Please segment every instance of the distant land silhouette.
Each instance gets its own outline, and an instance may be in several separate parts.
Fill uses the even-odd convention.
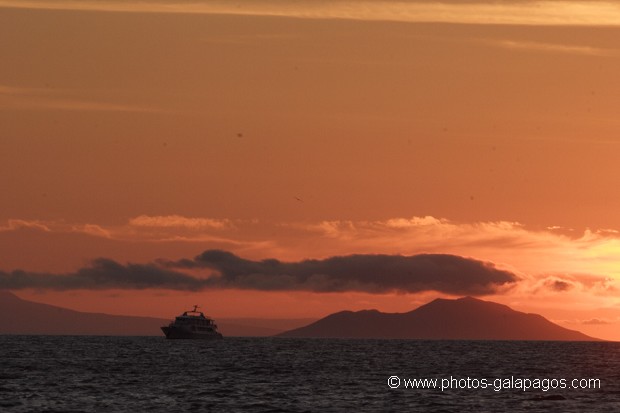
[[[315,338],[370,338],[456,340],[539,340],[562,341],[594,341],[598,340],[577,331],[567,329],[553,323],[540,315],[518,312],[505,305],[469,297],[454,300],[437,299],[408,313],[383,313],[376,310],[366,310],[354,312],[344,311],[332,314],[309,325],[279,334],[280,337]]]
[[[53,335],[118,335],[141,336],[163,336],[160,327],[167,324],[186,309],[179,309],[179,314],[171,314],[169,319],[135,316],[113,315],[95,313],[81,312],[50,305],[24,300],[7,290],[0,290],[0,334],[30,334]],[[235,319],[216,319],[220,331],[226,336],[272,336],[289,329],[304,325],[315,320],[311,319],[270,319],[239,318]]]

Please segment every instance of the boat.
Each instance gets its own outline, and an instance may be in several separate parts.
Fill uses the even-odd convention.
[[[195,304],[193,310],[185,311],[182,315],[178,316],[167,326],[160,327],[167,339],[223,339],[222,334],[218,332],[217,326],[213,319],[204,315],[203,313],[198,311],[199,306]]]

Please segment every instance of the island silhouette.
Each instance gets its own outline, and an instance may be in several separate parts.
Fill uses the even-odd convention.
[[[389,339],[476,340],[543,340],[566,341],[593,341],[597,339],[576,331],[567,329],[553,323],[540,315],[518,312],[505,305],[469,297],[457,299],[437,299],[414,310],[406,313],[384,313],[377,310],[347,311],[338,312],[314,322],[308,319],[218,319],[218,325],[225,336],[269,336],[299,338],[366,338]],[[25,300],[6,290],[0,290],[0,334],[87,335],[133,335],[138,336],[161,335],[160,327],[169,323],[171,319],[81,312],[60,307]]]
[[[176,314],[171,314],[169,318],[162,318],[94,313],[77,311],[57,306],[40,303],[22,299],[8,290],[0,290],[0,334],[47,335],[103,335],[126,336],[159,336],[164,337],[160,327],[169,324]],[[217,322],[220,330],[226,337],[235,336],[272,336],[287,330],[307,324],[316,319],[294,319],[218,318]]]
[[[505,305],[469,297],[455,299],[437,299],[414,310],[406,313],[384,313],[376,310],[344,311],[332,314],[309,325],[279,334],[280,337],[310,338],[365,338],[453,340],[534,340],[565,341],[593,341],[598,340],[583,333],[565,328],[553,323],[540,315],[516,311]]]

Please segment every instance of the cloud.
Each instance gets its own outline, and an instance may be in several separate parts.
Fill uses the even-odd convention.
[[[554,291],[561,292],[567,291],[573,288],[574,284],[571,282],[565,280],[557,279],[547,279],[549,280],[545,280],[545,286],[550,289]]]
[[[135,106],[113,103],[71,99],[58,99],[60,98],[48,99],[37,98],[14,106],[24,109],[44,109],[66,111],[99,112],[119,112],[142,113],[161,113],[164,111],[158,109]]]
[[[338,19],[411,22],[433,22],[479,24],[561,25],[620,25],[620,7],[612,1],[504,1],[500,2],[490,1],[470,2],[448,1],[441,2],[431,1],[359,1],[343,0],[330,2],[277,0],[247,1],[241,0],[233,3],[222,0],[216,0],[205,2],[177,1],[67,0],[0,0],[0,7],[10,7],[40,9],[167,13],[200,14],[219,14],[288,17],[310,19]]]
[[[267,241],[253,240],[247,241],[240,239],[221,235],[227,231],[227,235],[234,235],[239,236],[236,224],[252,226],[252,221],[234,220],[224,218],[188,217],[174,214],[161,216],[140,215],[129,220],[126,225],[116,227],[113,231],[115,238],[125,240],[155,242],[211,243],[227,248],[252,248],[263,244]]]
[[[0,289],[21,289],[28,288],[62,290],[85,289],[99,290],[106,289],[137,289],[158,288],[180,290],[193,290],[202,288],[201,280],[188,275],[162,268],[154,264],[129,264],[123,265],[108,259],[100,258],[93,261],[90,266],[80,269],[74,273],[66,274],[57,274],[35,273],[18,270],[10,272],[0,272]]]
[[[603,276],[611,279],[620,277],[620,235],[613,229],[577,231],[560,227],[542,228],[529,228],[519,222],[505,221],[462,222],[429,216],[404,218],[400,217],[370,221],[335,220],[312,222],[264,222],[231,218],[189,217],[178,215],[149,215],[141,214],[118,225],[25,219],[10,219],[0,224],[0,232],[14,232],[24,227],[52,233],[72,233],[79,232],[118,241],[153,242],[208,243],[204,248],[230,249],[234,252],[246,254],[252,250],[252,258],[272,256],[291,261],[304,259],[310,249],[316,259],[335,255],[368,254],[409,255],[435,253],[484,258],[512,271],[535,276],[541,279],[550,275],[589,274],[599,277]]]
[[[215,285],[226,288],[235,288],[265,290],[302,290],[320,292],[360,291],[372,293],[438,291],[450,294],[488,294],[496,291],[498,287],[514,283],[518,280],[514,274],[496,268],[493,264],[452,255],[440,254],[424,254],[411,256],[366,254],[330,257],[319,261],[313,259],[296,262],[284,262],[274,259],[255,261],[243,259],[229,252],[218,250],[209,250],[193,259],[167,263],[170,267],[187,269],[206,268],[217,272],[219,276],[208,279]]]
[[[255,261],[242,258],[224,250],[207,250],[195,258],[175,261],[160,260],[150,264],[120,264],[110,259],[100,258],[93,261],[90,265],[70,274],[49,274],[20,271],[0,272],[0,288],[11,289],[33,288],[62,290],[79,289],[138,289],[155,288],[193,291],[197,290],[223,288],[268,291],[356,292],[379,293],[398,292],[409,293],[427,291],[436,291],[454,295],[481,295],[495,293],[499,288],[513,285],[519,280],[513,273],[496,268],[493,264],[463,257],[441,254],[426,254],[410,256],[386,255],[355,255],[331,257],[323,260],[305,260],[297,262],[284,262],[274,259]],[[191,276],[198,270],[207,270],[209,274],[205,277]]]
[[[578,45],[536,42],[528,42],[509,40],[500,40],[496,41],[487,41],[487,43],[503,48],[518,50],[560,53],[593,56],[613,56],[618,54],[617,50]]]
[[[9,219],[6,226],[0,226],[0,232],[9,231],[14,231],[22,229],[33,229],[46,232],[51,232],[50,228],[45,224],[40,221],[36,220]]]
[[[575,230],[541,229],[529,228],[519,222],[505,221],[494,221],[463,223],[430,216],[424,217],[399,218],[371,221],[328,221],[320,223],[303,223],[289,224],[288,228],[299,233],[292,235],[299,239],[308,238],[313,240],[303,245],[311,246],[315,252],[319,254],[331,251],[363,253],[413,254],[422,253],[445,253],[463,256],[483,257],[505,268],[539,277],[545,277],[550,274],[596,274],[608,277],[620,277],[620,269],[618,257],[620,253],[620,236],[612,231],[586,230],[580,233]]]
[[[108,226],[90,223],[68,223],[63,220],[50,221],[15,219],[8,219],[5,225],[0,224],[0,232],[16,231],[25,228],[33,229],[53,233],[82,233],[97,237],[123,241],[170,242],[209,242],[240,246],[247,246],[253,243],[225,237],[221,235],[211,235],[215,230],[234,230],[235,226],[232,220],[226,219],[198,218],[189,218],[178,215],[156,216],[141,215],[130,219],[124,225]],[[238,223],[252,224],[252,222],[237,220]]]
[[[423,252],[446,252],[458,255],[479,255],[475,252],[491,250],[504,252],[512,256],[516,250],[520,251],[527,250],[528,252],[547,247],[558,237],[547,232],[533,232],[524,228],[520,223],[507,221],[460,223],[428,216],[424,217],[400,218],[372,221],[326,221],[319,223],[305,223],[287,224],[291,229],[317,234],[325,239],[324,248],[334,248],[334,243],[347,243],[351,250],[362,252],[381,252],[407,254]]]
[[[337,279],[329,271],[313,277],[304,272],[309,262],[304,261],[309,251],[327,268],[333,268],[325,260],[338,256],[393,256],[397,257],[432,256],[480,257],[519,277],[519,282],[505,284],[513,296],[546,296],[556,300],[565,297],[584,300],[586,295],[599,301],[603,297],[616,297],[618,293],[616,282],[620,277],[620,237],[614,229],[576,231],[558,227],[533,229],[513,221],[496,221],[464,223],[428,216],[404,218],[400,217],[371,221],[336,220],[313,222],[264,222],[229,218],[187,217],[180,215],[146,215],[142,214],[117,225],[55,221],[12,219],[0,224],[0,232],[9,243],[12,236],[24,243],[24,238],[58,234],[80,233],[114,242],[130,242],[135,246],[157,243],[174,245],[174,250],[223,249],[258,262],[264,257],[277,257],[283,274],[261,273],[265,286],[252,286],[254,274],[242,274],[233,280],[229,271],[205,284],[203,288],[220,288],[228,284],[236,288],[297,288],[311,291],[338,290],[338,282],[355,291],[376,291],[392,289],[396,291],[417,291],[415,286],[406,286],[390,282],[392,274],[377,272],[387,280],[374,286],[368,279]],[[210,269],[198,258],[183,261],[189,266],[166,269],[205,276],[220,270]],[[8,258],[9,252],[0,253],[0,260],[17,262]],[[442,291],[460,291],[460,286],[451,290],[443,284],[438,287]],[[74,259],[67,251],[67,261]],[[28,266],[27,262],[12,268]],[[267,277],[273,287],[267,287]]]
[[[64,111],[101,112],[155,113],[164,113],[164,111],[159,109],[132,105],[123,104],[115,102],[107,102],[102,99],[94,97],[75,97],[76,91],[46,88],[37,88],[17,87],[5,85],[0,85],[0,108],[8,108],[20,110],[38,110],[42,109]]]
[[[603,325],[614,324],[614,321],[609,320],[605,320],[597,318],[591,318],[593,319],[585,320],[581,321],[581,324],[588,325]]]
[[[111,232],[98,225],[92,224],[83,224],[79,225],[73,225],[70,229],[74,232],[82,233],[97,237],[108,238],[108,239],[112,238]]]
[[[129,220],[129,225],[137,227],[164,228],[175,228],[198,229],[221,229],[233,226],[232,225],[231,221],[227,219],[195,218],[184,217],[179,215],[154,216],[141,215]]]
[[[614,293],[616,290],[613,278],[587,274],[562,274],[556,275],[540,276],[534,279],[535,284],[532,290],[534,293],[542,291],[550,291],[556,293],[564,293],[572,291],[591,292],[599,294]]]

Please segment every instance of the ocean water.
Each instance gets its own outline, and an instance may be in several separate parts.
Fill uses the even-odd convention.
[[[0,336],[0,412],[11,412],[258,412],[529,412],[533,411],[572,412],[620,412],[620,343],[449,341],[295,339],[263,338],[226,338],[220,341],[174,341],[154,337]],[[450,388],[411,388],[414,379],[426,379],[452,384]],[[599,379],[599,388],[574,389],[570,386],[572,379]],[[538,379],[538,387],[524,390],[526,378],[533,387]],[[490,387],[481,388],[485,378]],[[560,388],[563,378],[568,387]]]

